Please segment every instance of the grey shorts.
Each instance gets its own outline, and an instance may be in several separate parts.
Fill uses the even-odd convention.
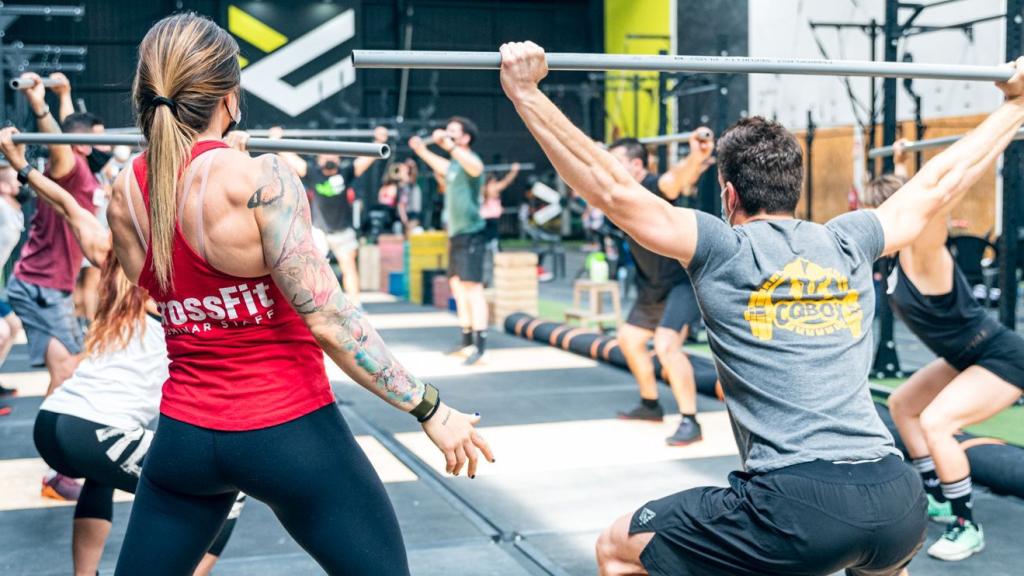
[[[71,293],[25,282],[13,276],[7,286],[7,296],[11,306],[22,322],[28,342],[30,362],[33,367],[44,366],[47,348],[51,338],[55,338],[73,355],[82,351],[83,336],[75,315]]]
[[[326,240],[330,248],[336,259],[340,259],[344,255],[352,254],[357,251],[359,247],[359,243],[356,231],[352,228],[348,228],[342,231],[330,232],[326,234]]]

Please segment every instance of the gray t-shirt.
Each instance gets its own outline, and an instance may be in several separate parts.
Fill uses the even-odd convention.
[[[745,470],[762,472],[819,459],[829,461],[863,461],[899,453],[875,409],[867,383],[874,352],[872,326],[875,303],[871,264],[880,256],[885,242],[881,226],[874,213],[863,211],[844,214],[823,225],[796,219],[757,221],[734,228],[707,213],[697,212],[697,251],[688,268],[699,301]]]

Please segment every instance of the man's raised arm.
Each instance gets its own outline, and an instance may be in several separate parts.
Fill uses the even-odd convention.
[[[451,161],[432,152],[428,149],[426,143],[418,136],[413,136],[408,143],[410,149],[426,163],[434,173],[446,174]]]
[[[659,189],[671,202],[682,196],[691,196],[701,175],[706,171],[713,161],[711,157],[714,149],[714,140],[712,131],[708,128],[702,127],[694,131],[689,140],[689,154],[670,168],[659,178],[658,185]]]
[[[524,122],[564,181],[593,206],[603,212],[631,237],[652,251],[688,264],[696,248],[696,217],[692,211],[674,207],[646,190],[625,170],[611,154],[602,149],[574,125],[538,88],[538,84],[547,74],[548,68],[544,51],[531,42],[506,44],[502,46],[501,82],[504,90]]]

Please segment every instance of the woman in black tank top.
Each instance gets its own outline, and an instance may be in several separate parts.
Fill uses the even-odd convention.
[[[985,543],[981,526],[975,523],[971,509],[972,491],[969,461],[954,435],[964,427],[987,419],[1017,402],[1024,384],[1024,339],[1001,325],[974,299],[971,288],[946,247],[948,213],[938,215],[912,245],[900,252],[889,280],[888,300],[897,316],[938,358],[916,372],[889,397],[889,409],[913,464],[922,477],[928,495],[930,520],[948,523],[944,535],[927,549],[930,555],[948,561],[962,560],[982,550]],[[865,204],[877,206],[906,183],[905,153],[897,142],[897,174],[881,176],[870,183],[865,192]]]
[[[907,326],[933,353],[961,371],[976,363],[985,343],[992,337],[1006,330],[974,298],[970,285],[954,263],[952,277],[952,288],[949,292],[938,295],[923,295],[907,275],[897,260],[894,270],[889,278],[889,303],[895,313]]]

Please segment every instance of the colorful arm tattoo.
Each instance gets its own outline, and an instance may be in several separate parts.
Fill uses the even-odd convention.
[[[333,272],[313,242],[310,208],[304,188],[300,180],[273,155],[263,158],[257,189],[246,205],[254,211],[261,231],[264,256],[277,285],[304,320],[325,351],[355,381],[395,406],[408,412],[423,399],[424,383],[411,375],[394,357],[366,317],[345,297]]]

